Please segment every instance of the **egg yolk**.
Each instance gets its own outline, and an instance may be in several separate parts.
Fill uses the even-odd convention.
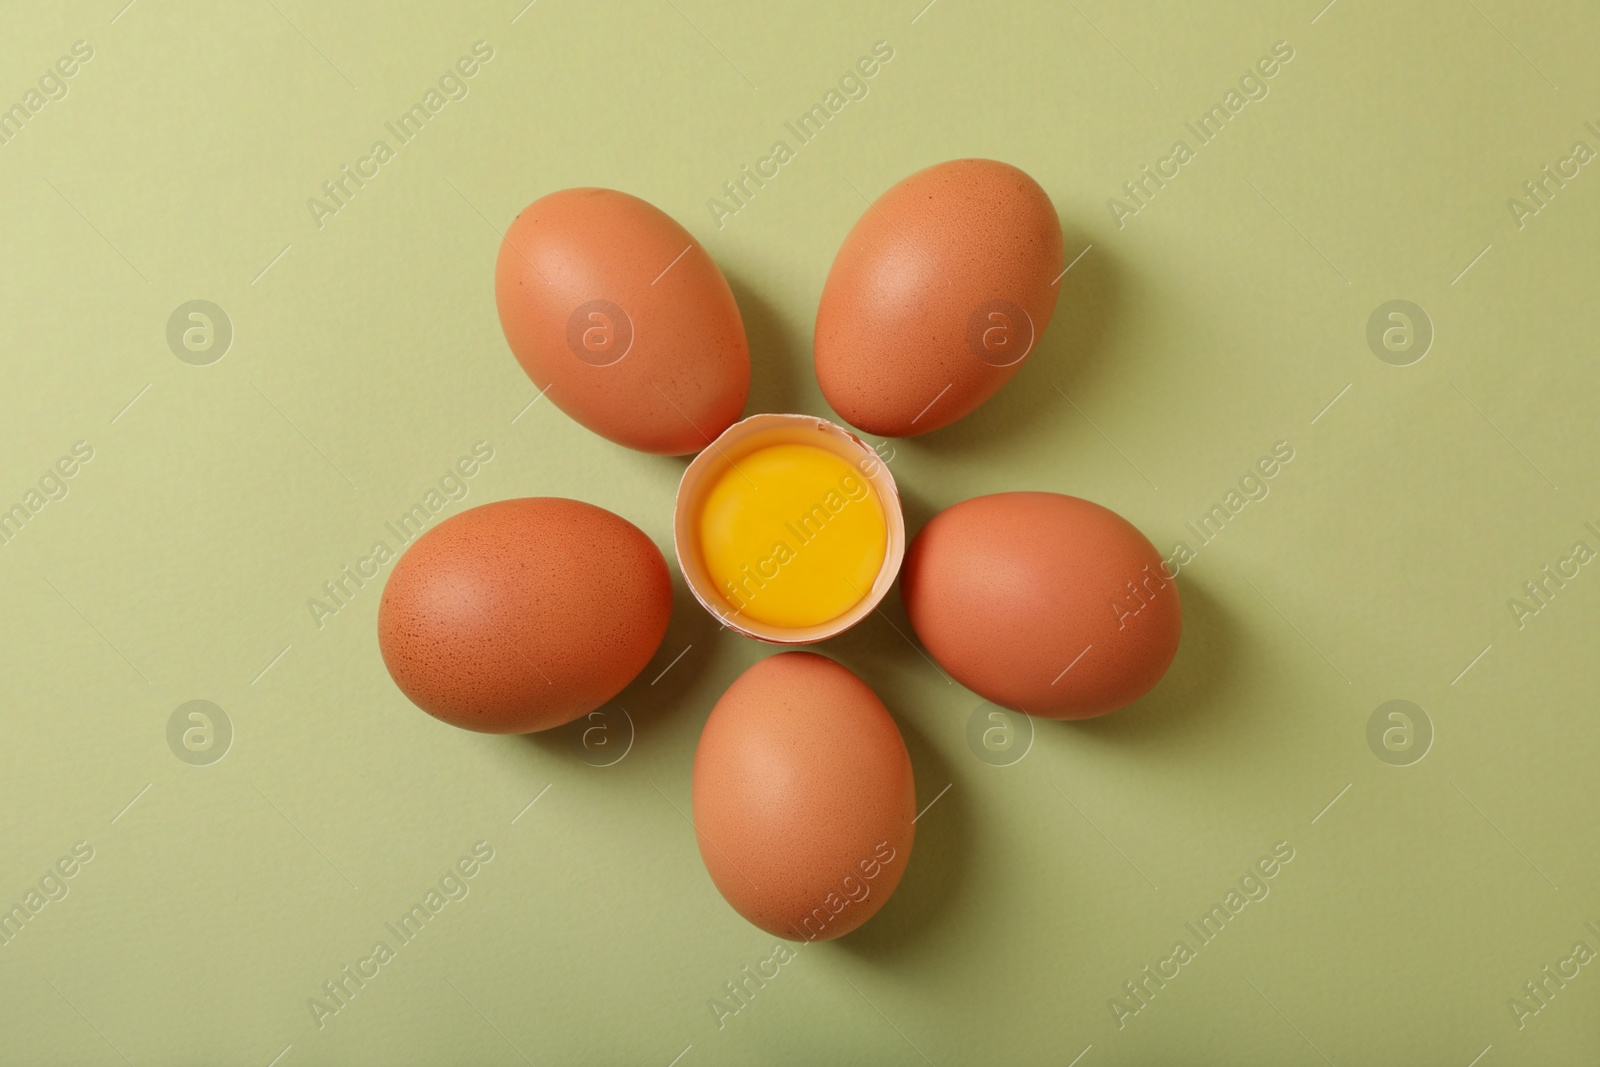
[[[764,447],[742,457],[716,478],[698,519],[701,554],[714,585],[736,614],[769,625],[797,629],[823,623],[842,615],[866,596],[879,574],[886,552],[888,522],[873,486],[849,461],[830,451],[809,445],[783,444]]]

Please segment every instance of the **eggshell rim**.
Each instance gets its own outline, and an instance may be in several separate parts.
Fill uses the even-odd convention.
[[[886,463],[858,435],[822,417],[789,413],[759,413],[733,424],[693,458],[685,470],[675,495],[673,531],[675,555],[688,588],[703,608],[730,630],[761,641],[782,645],[809,645],[834,637],[856,625],[878,606],[898,576],[906,548],[904,521],[897,485]],[[690,514],[690,500],[701,484],[733,462],[729,453],[741,450],[740,445],[758,436],[774,436],[770,444],[789,442],[821,446],[852,463],[873,488],[886,517],[887,535],[884,559],[871,588],[852,608],[830,620],[807,627],[781,627],[742,617],[734,611],[715,589],[697,552],[694,525],[697,515]],[[822,440],[807,435],[822,431]],[[870,457],[870,471],[861,460]]]

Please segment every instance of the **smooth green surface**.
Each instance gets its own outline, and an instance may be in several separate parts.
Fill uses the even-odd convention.
[[[1595,677],[1600,565],[1587,565],[1520,629],[1506,603],[1581,540],[1600,551],[1596,432],[1600,163],[1589,163],[1519,229],[1506,202],[1580,140],[1600,151],[1600,22],[1587,4],[1306,2],[1021,5],[627,3],[215,4],[106,0],[9,12],[0,36],[0,105],[18,99],[80,39],[95,55],[0,153],[3,505],[10,506],[80,440],[94,456],[0,553],[4,760],[0,898],[9,907],[80,841],[94,856],[0,953],[0,1060],[39,1063],[711,1063],[1592,1064],[1600,1050],[1600,961],[1585,965],[1520,1029],[1508,1002],[1581,941],[1600,951]],[[536,395],[502,341],[490,286],[499,230],[536,196],[570,185],[609,185],[647,198],[688,225],[728,274],[747,322],[755,367],[750,410],[826,412],[810,368],[810,325],[832,254],[869,199],[915,168],[974,154],[1019,164],[1050,192],[1074,257],[1056,318],[1018,378],[971,418],[892,452],[912,529],[950,502],[1009,488],[1066,491],[1115,507],[1166,551],[1280,440],[1295,457],[1181,573],[1185,640],[1168,678],[1139,705],[1095,723],[1043,723],[1020,763],[987,765],[965,740],[978,702],[914,650],[899,601],[824,648],[881,693],[907,735],[924,813],[905,883],[873,923],[840,942],[806,947],[720,1029],[708,1002],[774,945],[725,906],[703,870],[686,816],[697,733],[717,695],[767,648],[718,630],[683,590],[658,657],[621,697],[638,735],[615,766],[590,767],[567,733],[528,739],[463,734],[413,709],[389,681],[375,647],[376,580],[318,627],[307,604],[479,440],[495,453],[448,512],[513,495],[574,495],[624,514],[667,550],[679,461],[634,454],[590,434]],[[480,39],[494,59],[320,229],[307,204]],[[319,1029],[307,1000],[356,961],[479,840],[495,850],[469,887]],[[1123,1027],[1108,1005],[1281,840],[1296,858]],[[1436,336],[1420,363],[1388,366],[1366,346],[1367,317],[1392,298],[1422,305]],[[1391,767],[1368,750],[1367,719],[1393,698],[1424,708],[1437,735],[1421,763]],[[168,315],[193,298],[224,307],[235,337],[219,363],[194,367],[167,349]],[[168,717],[193,698],[222,706],[236,733],[224,760],[190,767],[168,749]],[[813,142],[798,147],[785,130],[881,40],[895,55]],[[1185,130],[1281,40],[1295,55],[1210,145]],[[1196,156],[1121,229],[1106,202],[1182,137]],[[720,228],[706,201],[781,138],[796,157]]]

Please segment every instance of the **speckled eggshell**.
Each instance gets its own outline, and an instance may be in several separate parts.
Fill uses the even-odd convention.
[[[898,729],[878,695],[851,671],[826,657],[807,652],[788,652],[762,659],[743,673],[715,705],[704,728],[693,765],[693,814],[701,856],[719,892],[744,918],[769,933],[790,940],[830,940],[854,930],[876,913],[898,886],[912,849],[915,796],[910,758]]]
[[[940,512],[919,532],[908,551],[901,574],[903,600],[910,622],[931,656],[957,681],[994,704],[1042,717],[1072,719],[1096,716],[1122,708],[1152,689],[1176,655],[1182,624],[1178,590],[1156,549],[1136,527],[1107,508],[1079,498],[1044,492],[1011,492],[969,499]]]
[[[611,512],[577,500],[527,497],[480,505],[450,518],[425,532],[397,561],[385,587],[378,613],[379,646],[386,666],[399,688],[419,707],[451,725],[488,733],[527,733],[561,726],[604,704],[624,688],[648,663],[665,635],[672,604],[671,581],[661,552],[641,530]]]
[[[697,452],[740,417],[749,393],[750,367],[747,340],[737,305],[723,274],[701,245],[676,221],[644,200],[612,189],[574,188],[546,195],[526,208],[510,226],[501,245],[496,268],[496,297],[502,329],[516,358],[537,387],[557,406],[589,429],[617,443],[646,452],[671,455]]]
[[[814,338],[815,370],[825,399],[844,420],[868,433],[900,437],[922,434],[950,424],[973,411],[1014,376],[1037,345],[1052,316],[1059,288],[1053,283],[1063,268],[1063,240],[1055,210],[1045,191],[1022,170],[994,160],[966,159],[938,164],[908,176],[877,199],[849,232],[833,263],[820,300]]]

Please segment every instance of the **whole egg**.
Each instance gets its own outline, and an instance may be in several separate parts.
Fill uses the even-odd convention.
[[[851,932],[877,912],[899,884],[911,852],[916,801],[910,759],[898,729],[881,700],[859,677],[832,660],[810,652],[786,652],[761,660],[745,671],[716,703],[704,727],[693,765],[693,819],[702,858],[719,892],[742,916],[763,930],[789,940],[828,940]]]
[[[924,526],[910,545],[900,576],[907,617],[929,653],[954,679],[992,703],[1046,718],[1086,718],[1119,709],[1151,690],[1176,655],[1182,624],[1178,587],[1158,552],[1137,528],[1111,510],[1080,498],[1045,492],[1010,492],[968,499],[939,513]]]
[[[552,402],[589,429],[617,443],[646,452],[673,455],[700,451],[740,416],[749,393],[750,367],[747,341],[738,307],[722,272],[700,244],[676,221],[643,199],[609,189],[575,187],[541,197],[519,215],[503,237],[496,268],[496,299],[504,335],[524,371]]]
[[[1013,377],[1036,347],[1053,314],[1063,262],[1063,241],[1056,213],[1045,191],[1021,169],[994,160],[966,159],[937,164],[903,179],[872,203],[847,236],[832,265],[819,304],[814,337],[815,372],[827,401],[845,421],[872,434],[900,437],[921,434],[946,426],[973,411]]]
[[[406,549],[388,578],[378,610],[379,649],[393,680],[411,701],[435,717],[462,728],[491,733],[529,733],[563,725],[611,700],[646,666],[665,635],[672,604],[671,581],[661,552],[642,531],[617,515],[588,503],[560,498],[524,498],[484,504],[451,517],[426,531]]]

